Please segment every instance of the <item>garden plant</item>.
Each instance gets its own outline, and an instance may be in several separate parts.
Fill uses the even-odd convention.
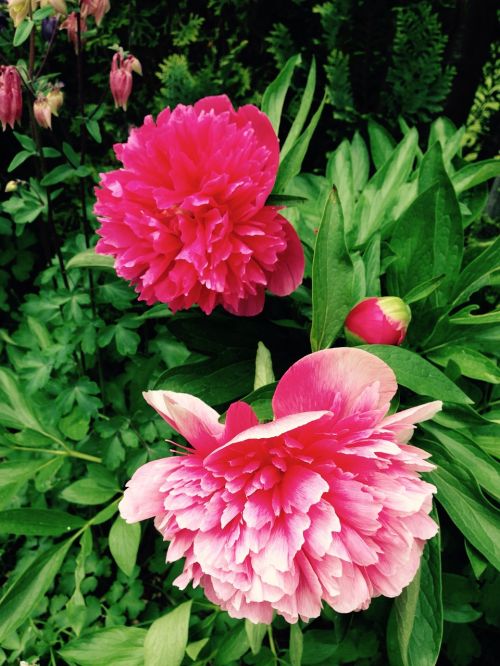
[[[320,665],[461,666],[498,663],[491,646],[500,626],[500,400],[498,287],[500,246],[494,223],[500,160],[484,155],[498,106],[493,43],[466,126],[458,127],[442,113],[457,71],[443,60],[447,39],[432,4],[421,0],[393,10],[392,54],[371,63],[373,77],[386,70],[386,83],[369,112],[359,103],[361,84],[347,52],[362,37],[349,27],[369,10],[366,2],[291,3],[307,24],[317,17],[317,56],[281,22],[273,22],[266,37],[267,59],[252,66],[245,60],[243,32],[224,37],[236,6],[242,24],[252,21],[252,3],[208,3],[211,18],[181,2],[164,24],[175,49],[150,66],[143,44],[163,53],[160,37],[151,30],[160,8],[103,0],[10,0],[0,5],[0,108],[3,199],[0,203],[0,663],[27,666],[227,666]],[[411,34],[430,43],[417,60],[426,75],[412,85],[403,76]],[[205,44],[204,57],[194,55],[196,45]]]

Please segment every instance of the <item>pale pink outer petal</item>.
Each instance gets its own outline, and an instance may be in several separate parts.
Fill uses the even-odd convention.
[[[141,466],[127,483],[124,496],[118,506],[121,517],[129,524],[155,516],[164,512],[163,502],[164,494],[160,489],[168,473],[179,464],[179,457],[170,457],[152,461]]]
[[[369,386],[376,385],[378,398],[375,408],[388,406],[397,389],[396,377],[390,367],[374,355],[362,350],[347,348],[336,348],[315,352],[299,360],[284,374],[277,386],[272,403],[274,412],[277,417],[320,409],[329,410],[334,407],[334,402],[340,399],[344,413],[348,413],[360,394]]]
[[[200,399],[188,394],[159,390],[143,392],[144,399],[174,428],[196,449],[201,452],[208,452],[215,448],[224,430],[224,425],[218,422],[219,414]]]
[[[301,284],[304,273],[305,260],[304,253],[301,242],[295,230],[289,222],[285,222],[283,228],[287,244],[285,251],[278,255],[278,261],[275,269],[268,281],[268,289],[274,294],[281,296],[285,296],[291,293]]]
[[[400,443],[406,443],[412,436],[414,429],[414,424],[423,421],[431,419],[442,409],[442,401],[433,401],[391,415],[384,418],[380,424],[380,428],[391,430],[396,436],[396,441]]]

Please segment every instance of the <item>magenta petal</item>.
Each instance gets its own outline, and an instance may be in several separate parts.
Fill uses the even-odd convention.
[[[389,366],[375,356],[362,350],[347,348],[336,348],[316,352],[303,358],[293,365],[279,381],[273,400],[273,410],[277,417],[315,409],[331,410],[340,415],[349,414],[359,395],[370,386],[376,387],[376,399],[371,409],[387,408],[391,399],[397,390],[395,375]]]
[[[283,227],[287,244],[285,251],[278,255],[278,261],[275,270],[271,275],[268,282],[268,290],[279,296],[286,296],[293,292],[300,284],[303,278],[305,261],[303,248],[299,238],[295,230],[290,223],[286,222]]]

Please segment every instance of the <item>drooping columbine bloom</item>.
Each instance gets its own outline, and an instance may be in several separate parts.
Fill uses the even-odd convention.
[[[279,382],[273,399],[274,421],[260,425],[251,407],[241,401],[230,406],[223,426],[217,412],[193,396],[165,391],[146,391],[145,398],[192,446],[179,455],[157,460],[140,467],[129,482],[119,510],[128,523],[154,517],[156,527],[169,542],[167,562],[185,557],[184,572],[173,582],[182,589],[191,582],[203,587],[208,598],[236,617],[269,624],[275,611],[291,623],[319,616],[323,600],[340,613],[366,609],[374,596],[396,597],[416,574],[425,542],[437,532],[436,523],[429,517],[434,487],[421,479],[419,473],[433,468],[426,452],[408,444],[416,422],[431,418],[441,407],[439,400],[387,416],[388,406],[397,388],[394,372],[378,358],[360,349],[337,348],[313,353],[294,364]]]
[[[60,82],[52,86],[51,90],[47,93],[47,101],[50,107],[51,113],[57,117],[61,108],[64,102],[64,94],[62,91],[63,83]]]
[[[110,9],[110,4],[109,0],[81,0],[80,5],[80,10],[82,14],[85,18],[90,15],[90,16],[94,16],[97,25],[99,26],[104,16]]]
[[[34,116],[37,123],[40,126],[47,129],[51,129],[52,114],[50,105],[45,95],[38,95],[33,105]]]
[[[21,121],[22,107],[22,82],[18,71],[16,67],[11,65],[0,65],[0,121],[4,131],[7,125],[14,129],[15,123]]]
[[[155,122],[151,116],[147,117],[143,126],[132,131],[127,143],[115,146],[115,152],[125,167],[102,175],[95,211],[101,222],[97,252],[115,256],[115,269],[119,275],[129,280],[147,303],[164,302],[174,311],[198,304],[207,315],[219,304],[229,311],[239,315],[255,315],[263,309],[265,288],[278,295],[286,295],[292,292],[302,280],[304,265],[303,251],[296,232],[275,206],[264,205],[274,185],[279,162],[279,144],[268,118],[254,106],[246,105],[235,111],[226,95],[202,99],[193,106],[180,105],[173,110],[165,109]]]
[[[349,313],[345,322],[345,331],[347,340],[353,344],[379,344],[398,345],[402,343],[406,335],[407,329],[411,319],[411,310],[401,298],[388,296],[389,297],[373,297],[367,298],[358,303]]]
[[[116,108],[120,107],[126,111],[129,97],[131,93],[133,84],[132,69],[132,60],[123,56],[122,52],[116,52],[113,57],[109,78],[110,87]]]
[[[29,15],[30,11],[30,3],[31,5],[31,12],[34,12],[37,7],[39,0],[8,0],[8,10],[15,27],[18,27],[21,22]]]
[[[76,53],[78,53],[78,17],[76,12],[71,12],[61,24],[58,30],[66,30],[70,41],[72,43]],[[84,15],[80,13],[80,31],[82,44],[84,41],[83,36],[86,31],[87,33],[87,23]]]

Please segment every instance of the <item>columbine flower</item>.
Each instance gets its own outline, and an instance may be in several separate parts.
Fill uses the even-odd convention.
[[[275,181],[279,160],[279,144],[268,118],[255,107],[249,104],[235,111],[226,95],[202,99],[193,106],[180,105],[173,110],[165,109],[155,123],[149,115],[143,126],[132,131],[127,143],[115,146],[115,152],[125,167],[103,175],[95,209],[102,225],[97,233],[102,237],[97,246],[97,252],[114,255],[116,272],[135,285],[141,299],[150,304],[160,301],[168,304],[173,311],[189,307],[196,303],[208,314],[220,303],[227,311],[241,315],[255,315],[263,309],[265,288],[278,295],[287,295],[297,287],[303,277],[304,259],[302,247],[294,229],[279,213],[277,207],[264,205]]]
[[[47,99],[52,115],[58,116],[64,101],[64,94],[61,89],[64,84],[58,83],[53,86],[47,95]]]
[[[407,329],[411,319],[411,310],[401,298],[388,296],[389,297],[372,297],[364,299],[353,308],[348,315],[345,322],[345,331],[347,340],[353,344],[379,344],[398,345],[402,343],[406,335]]]
[[[47,6],[51,6],[54,10],[56,12],[62,15],[67,15],[67,8],[65,0],[40,0],[40,4],[42,8]]]
[[[85,18],[90,15],[94,17],[97,25],[99,26],[104,16],[110,9],[110,4],[109,0],[81,0],[80,5],[80,10],[82,14]]]
[[[42,38],[48,42],[52,39],[57,30],[58,22],[58,18],[55,16],[45,17],[42,21],[41,30]]]
[[[31,5],[31,10],[33,13],[38,4],[38,0],[8,0],[8,10],[15,27],[18,27],[21,22],[29,15],[30,11],[30,3]]]
[[[38,96],[33,105],[34,116],[36,121],[38,125],[44,128],[51,128],[51,107],[45,95],[38,95]]]
[[[76,12],[71,12],[59,27],[59,30],[67,30],[68,37],[74,47],[76,53],[78,53],[78,18]],[[80,31],[82,36],[81,40],[83,43],[83,35],[87,30],[87,25],[85,16],[80,13]]]
[[[15,66],[10,66],[0,65],[0,121],[4,131],[9,124],[12,129],[15,123],[21,121],[22,107],[22,100],[21,79],[18,71]]]
[[[166,391],[149,391],[144,394],[149,404],[191,444],[181,455],[156,460],[140,467],[129,481],[119,511],[129,523],[155,516],[155,526],[169,543],[167,562],[185,557],[184,572],[173,582],[182,589],[192,582],[203,587],[208,598],[236,617],[269,624],[275,611],[291,623],[319,616],[323,600],[340,613],[368,608],[372,596],[396,597],[417,572],[425,541],[434,535],[438,528],[429,515],[434,487],[420,479],[419,472],[433,469],[426,452],[408,444],[416,422],[431,418],[441,407],[441,402],[432,402],[388,416],[389,403],[397,388],[394,374],[384,362],[362,350],[341,348],[316,352],[295,363],[279,382],[273,399],[274,421],[260,425],[251,407],[241,401],[230,406],[223,426],[218,413],[194,396]]]
[[[129,57],[124,57],[121,52],[116,52],[113,57],[111,69],[109,77],[110,88],[112,93],[116,108],[120,107],[126,110],[129,96],[131,94],[133,82],[132,71],[132,61]]]

